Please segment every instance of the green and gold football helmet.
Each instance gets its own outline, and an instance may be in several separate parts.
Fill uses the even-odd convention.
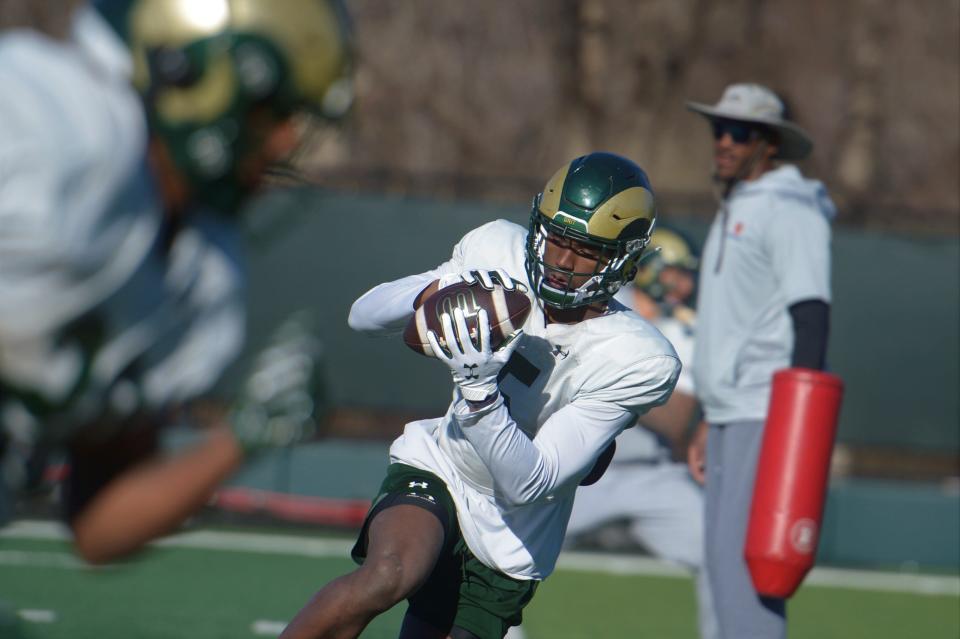
[[[350,31],[344,6],[338,0],[97,0],[96,6],[131,49],[134,67],[134,84],[144,98],[152,131],[164,140],[175,165],[188,180],[193,201],[227,212],[235,211],[249,189],[241,172],[245,158],[265,142],[256,127],[248,126],[248,119],[253,111],[281,120],[302,110],[332,120],[346,113],[352,100]]]
[[[559,309],[579,307],[609,300],[623,284],[632,280],[636,273],[640,257],[650,238],[656,219],[654,195],[647,175],[637,164],[619,155],[598,152],[575,159],[556,172],[533,202],[526,245],[526,269],[530,283],[542,304]],[[596,269],[590,273],[579,273],[547,264],[544,259],[548,235],[569,238],[599,253]],[[571,285],[574,279],[587,278],[584,283],[575,288]],[[554,283],[561,280],[568,283],[563,289]]]
[[[666,268],[677,268],[688,272],[695,280],[699,262],[699,258],[692,242],[679,232],[661,225],[653,231],[650,242],[650,250],[645,256],[634,280],[634,284],[658,302],[663,302],[669,290],[662,280],[661,275]]]

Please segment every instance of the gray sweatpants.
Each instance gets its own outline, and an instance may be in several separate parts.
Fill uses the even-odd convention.
[[[759,450],[762,439],[763,423],[758,420],[725,424],[710,424],[707,445],[705,536],[705,557],[721,638],[726,639],[782,639],[786,637],[785,600],[760,597],[754,589],[743,554]]]

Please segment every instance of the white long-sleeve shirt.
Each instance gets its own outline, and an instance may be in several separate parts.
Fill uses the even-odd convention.
[[[482,411],[472,413],[457,392],[444,417],[409,423],[390,449],[391,460],[435,473],[445,482],[457,506],[459,525],[468,547],[485,564],[519,579],[543,579],[552,572],[561,547],[576,488],[609,443],[640,414],[666,401],[679,375],[680,363],[671,345],[655,328],[616,302],[606,314],[573,325],[548,324],[531,293],[532,311],[523,327],[524,334],[507,366],[500,387],[502,398]],[[428,284],[442,275],[473,269],[504,268],[515,280],[526,281],[524,262],[525,228],[500,220],[471,231],[456,245],[451,259],[435,269],[375,287],[355,302],[348,317],[351,328],[381,334],[399,334],[413,313],[413,300]]]

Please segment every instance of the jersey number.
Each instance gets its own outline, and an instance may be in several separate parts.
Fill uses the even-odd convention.
[[[508,375],[512,375],[516,379],[527,387],[531,387],[541,372],[533,363],[518,352],[514,352],[511,356],[507,363],[501,370],[497,378],[498,384],[504,380]],[[510,409],[510,397],[507,393],[503,392],[504,402],[508,410]]]

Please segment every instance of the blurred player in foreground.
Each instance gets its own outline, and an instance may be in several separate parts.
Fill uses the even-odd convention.
[[[10,484],[24,483],[22,457],[47,449],[64,449],[70,470],[62,491],[64,512],[81,557],[99,563],[127,555],[174,528],[208,501],[215,487],[239,466],[246,453],[295,440],[310,429],[313,409],[309,395],[316,343],[302,325],[286,324],[258,359],[230,416],[220,415],[199,444],[172,455],[161,454],[159,434],[177,408],[209,391],[245,342],[245,268],[237,214],[270,165],[286,157],[298,142],[293,114],[304,111],[333,116],[345,107],[346,37],[338,7],[321,0],[114,0],[93,7],[78,4],[72,14],[60,3],[34,2],[22,6],[24,19],[0,34],[0,160],[5,175],[0,187],[0,391],[5,473]],[[54,17],[64,24],[54,32],[40,20]]]
[[[617,448],[608,471],[596,484],[580,488],[567,529],[568,539],[572,540],[605,524],[626,520],[630,540],[640,545],[654,556],[683,565],[696,575],[701,638],[713,639],[717,632],[707,578],[701,567],[703,563],[703,497],[701,488],[691,477],[685,462],[688,433],[698,416],[692,376],[685,366],[692,360],[695,314],[687,305],[695,291],[698,260],[692,244],[678,232],[659,225],[652,234],[650,249],[654,252],[644,261],[632,285],[623,287],[617,295],[618,299],[656,327],[672,343],[684,367],[669,401],[641,416],[635,426],[626,430],[617,438]]]
[[[453,374],[454,399],[444,417],[410,423],[391,447],[388,472],[352,553],[362,567],[326,585],[303,607],[283,633],[284,638],[357,637],[370,620],[404,599],[410,601],[400,635],[405,638],[499,639],[517,623],[540,582],[554,570],[576,490],[617,435],[641,414],[668,399],[681,367],[673,349],[663,336],[611,298],[633,276],[655,221],[653,193],[645,173],[635,163],[613,154],[595,153],[563,165],[535,199],[528,228],[497,220],[471,231],[454,247],[452,258],[435,269],[375,287],[355,302],[348,318],[353,329],[382,334],[400,333],[421,301],[442,286],[462,280],[462,273],[476,271],[484,287],[524,285],[533,307],[520,332],[497,352],[489,348],[487,314],[479,312],[479,345],[472,344],[462,310],[442,314],[449,355],[442,351],[432,332],[433,348]]]
[[[806,158],[813,146],[808,134],[788,119],[781,99],[766,87],[754,84],[729,85],[716,105],[688,103],[690,109],[708,118],[714,141],[714,181],[720,191],[720,206],[704,247],[699,281],[697,334],[693,364],[697,394],[709,425],[706,458],[706,561],[722,636],[726,639],[757,637],[773,639],[786,636],[785,600],[757,595],[744,559],[744,546],[758,457],[774,372],[789,366],[822,370],[826,352],[830,294],[830,223],[836,211],[821,182],[805,179],[795,166],[778,162]]]

